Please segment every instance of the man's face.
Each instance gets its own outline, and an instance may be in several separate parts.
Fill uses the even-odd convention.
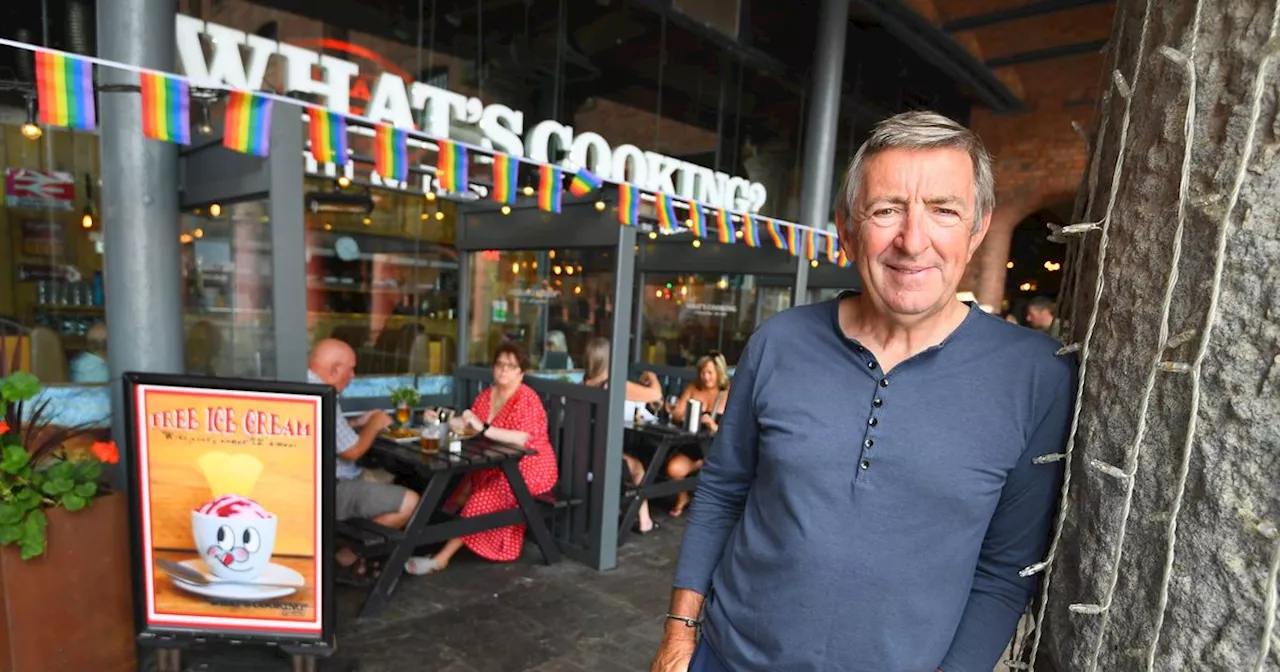
[[[978,231],[974,233],[975,194],[972,160],[962,149],[887,150],[871,157],[865,164],[853,223],[840,223],[839,232],[847,254],[858,266],[867,295],[888,314],[906,317],[924,316],[939,311],[954,299],[964,269],[984,237],[990,221],[990,213],[985,214]]]
[[[1049,310],[1042,307],[1029,307],[1027,313],[1027,322],[1032,326],[1036,328],[1043,329],[1049,327],[1053,321],[1053,313]]]

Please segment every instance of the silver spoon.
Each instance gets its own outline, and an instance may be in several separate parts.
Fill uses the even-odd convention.
[[[165,559],[157,559],[156,563],[163,571],[173,578],[188,583],[202,586],[221,585],[247,585],[271,588],[303,588],[306,586],[297,584],[263,583],[252,581],[236,581],[219,579],[215,580],[210,579],[199,571],[178,563]]]

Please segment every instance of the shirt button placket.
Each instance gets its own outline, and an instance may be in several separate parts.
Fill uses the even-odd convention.
[[[859,463],[859,470],[868,471],[871,467],[870,452],[876,443],[872,433],[879,424],[879,418],[876,414],[876,410],[882,408],[884,403],[881,394],[877,392],[872,401],[872,412],[867,421],[868,429],[863,442],[863,458]],[[879,387],[883,389],[888,386],[888,377],[882,377],[878,382]],[[876,363],[871,360],[868,364],[868,369],[876,369]]]

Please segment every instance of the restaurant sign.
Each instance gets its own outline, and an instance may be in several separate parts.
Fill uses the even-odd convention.
[[[765,185],[626,144],[613,147],[597,132],[576,133],[573,127],[549,119],[528,127],[523,113],[501,104],[484,104],[482,100],[408,78],[397,68],[379,72],[369,93],[357,63],[334,55],[271,39],[180,14],[176,16],[177,49],[184,74],[197,85],[203,82],[247,90],[261,90],[273,56],[282,66],[281,90],[320,96],[329,109],[345,114],[353,114],[353,89],[367,118],[407,129],[418,129],[434,137],[449,138],[452,122],[476,125],[482,135],[484,148],[541,163],[551,163],[561,150],[566,153],[560,163],[568,168],[584,167],[606,181],[627,181],[645,190],[665,193],[709,206],[757,213],[767,200]],[[326,45],[328,50],[348,54],[358,52]],[[361,61],[378,64],[386,59],[365,57]],[[414,123],[417,114],[422,114],[423,128]],[[203,38],[209,43],[207,58]]]
[[[138,628],[142,632],[220,633],[274,640],[329,642],[332,637],[332,505],[334,476],[333,429],[335,402],[332,389],[323,386],[129,373],[125,377],[126,414],[134,513],[134,586]]]

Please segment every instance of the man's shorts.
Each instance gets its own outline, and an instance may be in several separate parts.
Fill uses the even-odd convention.
[[[398,485],[374,482],[357,479],[338,479],[336,488],[335,505],[336,520],[359,519],[371,519],[379,515],[400,511],[407,489]]]

